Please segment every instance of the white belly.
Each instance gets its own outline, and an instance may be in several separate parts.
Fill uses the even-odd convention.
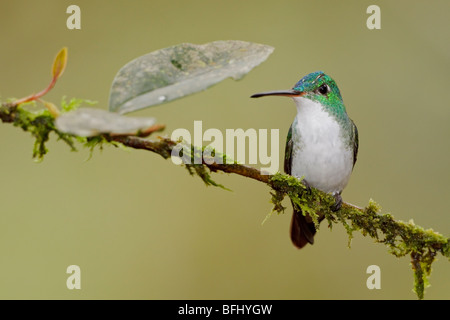
[[[300,98],[296,98],[298,107],[298,113],[292,129],[292,138],[294,142],[294,147],[292,155],[292,159],[291,174],[299,178],[304,177],[311,186],[328,193],[339,193],[344,189],[348,182],[353,168],[353,151],[348,143],[343,139],[343,133],[341,128],[333,116],[324,110],[321,105],[308,99]]]

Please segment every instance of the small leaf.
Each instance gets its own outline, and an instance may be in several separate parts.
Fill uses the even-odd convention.
[[[266,45],[240,41],[216,41],[202,45],[198,45],[186,43],[155,51],[140,57],[130,62],[120,69],[113,82],[110,94],[109,109],[114,112],[125,113],[134,111],[173,100],[205,89],[229,77],[237,80],[241,78],[256,66],[262,62],[273,52],[274,48]]]
[[[83,137],[89,137],[101,134],[132,135],[136,134],[149,128],[155,124],[155,118],[146,118],[128,117],[124,116],[104,110],[91,108],[80,108],[76,110],[61,114],[55,121],[57,127],[59,131]]]
[[[58,79],[63,73],[65,69],[67,63],[67,59],[68,51],[66,47],[63,47],[56,56],[53,63],[52,70],[52,75],[54,79]]]
[[[67,48],[65,47],[61,49],[54,59],[52,69],[52,79],[48,86],[43,90],[38,93],[27,96],[18,100],[14,101],[14,105],[19,105],[30,101],[34,101],[39,99],[46,94],[56,85],[57,79],[61,76],[65,69],[67,61]]]

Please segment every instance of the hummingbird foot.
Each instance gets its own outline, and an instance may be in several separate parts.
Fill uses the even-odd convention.
[[[331,206],[330,210],[331,209],[334,212],[338,211],[341,208],[343,201],[341,196],[340,193],[334,193],[333,195],[335,199],[335,204]]]

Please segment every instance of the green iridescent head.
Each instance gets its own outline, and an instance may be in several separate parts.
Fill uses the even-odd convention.
[[[343,104],[343,100],[338,87],[335,81],[329,76],[322,71],[317,71],[309,74],[296,83],[292,90],[299,93],[303,97],[319,102],[324,105],[328,105]]]
[[[343,115],[346,113],[341,94],[335,81],[329,76],[322,71],[317,71],[307,75],[297,82],[294,87],[290,90],[273,91],[254,94],[250,97],[254,98],[272,95],[294,97],[300,97],[312,100],[313,101],[318,102],[324,106],[334,114],[339,115]]]

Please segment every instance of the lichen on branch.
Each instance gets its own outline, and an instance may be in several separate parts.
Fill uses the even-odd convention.
[[[45,144],[49,139],[49,136],[52,131],[57,135],[58,139],[64,141],[72,150],[76,150],[74,144],[74,137],[70,135],[61,132],[56,129],[54,122],[54,116],[46,109],[39,110],[34,112],[27,109],[27,106],[32,107],[36,104],[34,100],[30,102],[21,104],[19,106],[7,103],[0,106],[0,117],[2,121],[11,123],[15,126],[22,128],[25,131],[30,132],[35,139],[32,156],[35,160],[40,161],[48,151]]]

